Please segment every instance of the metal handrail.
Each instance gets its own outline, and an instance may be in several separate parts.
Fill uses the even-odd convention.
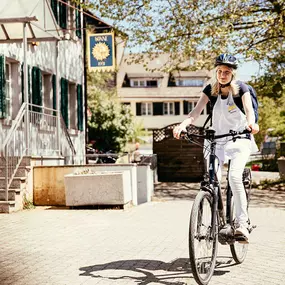
[[[58,150],[58,144],[56,144],[56,137],[58,136],[56,131],[57,127],[57,112],[56,110],[32,104],[23,103],[11,127],[8,132],[6,137],[2,145],[2,155],[5,161],[5,200],[8,201],[8,190],[15,176],[24,156],[28,154],[32,151],[41,152],[45,151],[61,153],[59,148]],[[60,118],[61,123],[59,127],[63,133],[68,143],[68,145],[72,153],[72,162],[74,162],[74,155],[76,155],[76,151],[66,126],[61,115]],[[26,131],[31,135],[30,139],[35,133],[36,137],[34,147],[28,148],[24,132],[26,126],[30,129]],[[49,144],[45,144],[45,137],[42,137],[38,130],[39,129],[44,130],[44,133],[48,133],[52,135],[52,139],[48,139]],[[28,119],[29,124],[22,128],[21,124],[25,122]],[[34,108],[39,108],[42,112],[36,112]],[[38,148],[38,140],[43,141]],[[57,136],[53,136],[55,132]],[[29,109],[27,113],[27,108]],[[61,143],[60,145],[64,147]]]
[[[61,125],[63,128],[63,130],[66,136],[66,138],[70,147],[72,151],[72,154],[75,155],[76,155],[76,151],[70,136],[67,130],[67,128],[62,116],[62,114],[60,117]]]

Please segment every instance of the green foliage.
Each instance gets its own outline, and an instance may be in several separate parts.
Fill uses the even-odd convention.
[[[285,72],[285,53],[283,50],[279,55],[275,57],[272,61],[267,67],[267,72],[262,76],[256,79],[251,83],[255,88],[257,92],[260,103],[259,112],[259,119],[260,131],[255,137],[260,144],[263,141],[266,134],[273,136],[280,137],[281,141],[285,141]]]
[[[285,19],[285,0],[266,0],[262,1],[250,0],[241,0],[237,1],[231,0],[187,0],[183,1],[171,0],[166,1],[148,0],[139,1],[135,0],[91,0],[87,3],[93,3],[94,11],[97,15],[111,20],[113,25],[119,30],[125,33],[124,37],[128,37],[128,46],[131,51],[137,51],[139,47],[153,57],[156,53],[165,52],[171,55],[172,64],[163,68],[168,69],[175,69],[180,63],[191,59],[192,69],[212,68],[213,57],[223,52],[229,52],[242,55],[244,59],[250,60],[254,59],[259,62],[264,60],[269,61],[284,49],[285,29],[284,25]]]
[[[119,152],[123,150],[126,144],[133,135],[134,129],[133,116],[128,106],[121,105],[116,94],[112,78],[112,74],[108,73],[93,73],[88,75],[88,105],[91,112],[91,118],[88,122],[89,140],[94,140],[98,150],[107,151],[111,150],[117,152]]]

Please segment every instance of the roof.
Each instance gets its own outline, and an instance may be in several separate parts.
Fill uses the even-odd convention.
[[[162,78],[164,77],[162,73],[155,73],[147,72],[145,73],[127,73],[128,78]]]
[[[195,77],[202,78],[200,77],[205,78],[205,77],[210,78],[209,71],[205,70],[201,70],[197,71],[178,71],[172,72],[172,75],[177,78],[187,78],[191,77],[191,78]]]
[[[23,37],[23,23],[27,23],[28,26],[26,30],[27,34],[27,41],[47,41],[60,39],[59,28],[54,17],[50,4],[48,0],[1,0],[0,13],[0,42],[5,43],[22,41]]]

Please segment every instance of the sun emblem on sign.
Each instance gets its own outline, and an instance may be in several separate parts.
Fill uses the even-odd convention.
[[[104,43],[100,43],[102,42],[98,43],[93,47],[92,52],[93,55],[96,60],[101,61],[107,58],[110,54],[110,50],[108,46]]]

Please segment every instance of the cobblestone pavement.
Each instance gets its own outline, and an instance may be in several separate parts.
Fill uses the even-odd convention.
[[[110,284],[169,285],[177,285],[196,284],[192,276],[188,261],[188,229],[189,215],[193,197],[197,194],[194,183],[165,185],[161,183],[156,186],[155,201],[125,210],[99,210],[93,209],[79,210],[40,208],[20,212],[8,215],[0,215],[0,285],[52,285],[95,284],[106,285]],[[228,246],[219,246],[218,265],[210,284],[247,284],[251,285],[270,284],[285,284],[285,266],[285,202],[283,193],[269,193],[263,189],[261,195],[254,195],[252,206],[250,210],[251,220],[258,226],[251,235],[248,254],[244,263],[240,265],[234,265]],[[175,189],[180,189],[174,196]]]

